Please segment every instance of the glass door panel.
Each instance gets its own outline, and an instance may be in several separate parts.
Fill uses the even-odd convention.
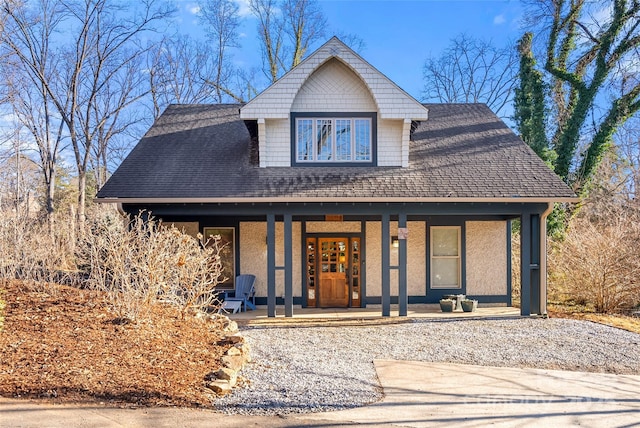
[[[306,241],[306,271],[307,307],[359,307],[361,303],[361,241],[360,237],[346,238],[309,237]]]

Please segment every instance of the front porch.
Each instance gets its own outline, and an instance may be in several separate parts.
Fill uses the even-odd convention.
[[[229,234],[225,241],[229,254],[224,257],[229,279],[241,274],[256,275],[256,303],[266,308],[268,317],[277,318],[281,315],[292,318],[314,312],[307,309],[324,307],[349,307],[347,317],[362,313],[367,317],[413,316],[439,312],[419,309],[413,306],[437,303],[445,294],[463,294],[478,300],[482,308],[489,304],[511,305],[511,220],[520,219],[520,241],[521,315],[546,314],[546,217],[552,205],[545,202],[500,202],[496,200],[471,202],[359,202],[283,202],[240,204],[123,204],[124,211],[133,214],[146,209],[167,223],[190,230],[192,235]],[[320,309],[315,314],[341,313]]]
[[[365,308],[308,308],[294,307],[293,316],[289,317],[285,316],[284,311],[278,311],[278,316],[270,317],[266,306],[258,306],[256,310],[231,314],[227,314],[229,318],[243,325],[261,325],[296,324],[309,325],[320,323],[328,325],[343,324],[378,324],[409,322],[413,319],[422,319],[427,318],[437,320],[497,318],[506,318],[521,317],[520,309],[516,307],[500,306],[493,306],[479,307],[475,312],[466,312],[456,311],[447,313],[441,311],[438,304],[410,304],[406,317],[399,317],[399,310],[396,305],[392,305],[390,313],[391,317],[381,315],[381,305],[369,305]]]

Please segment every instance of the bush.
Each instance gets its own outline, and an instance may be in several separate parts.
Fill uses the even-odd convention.
[[[47,283],[56,282],[68,282],[67,274],[74,271],[75,267],[73,256],[73,236],[70,232],[66,222],[61,220],[58,226],[50,228],[47,223],[38,218],[33,218],[16,216],[12,213],[0,213],[0,278],[9,279],[20,279],[28,288],[44,291]]]
[[[613,313],[629,310],[640,302],[640,234],[640,222],[637,215],[627,215],[623,213],[614,213],[605,220],[601,217],[595,221],[585,216],[571,221],[564,241],[554,243],[549,259],[550,273],[550,293],[558,299],[578,304],[585,304],[600,313]]]
[[[113,213],[107,213],[89,227],[78,249],[79,260],[88,277],[86,284],[91,288],[105,292],[109,302],[121,319],[133,321],[147,316],[153,305],[159,302],[165,302],[180,306],[183,317],[187,310],[203,310],[217,304],[214,290],[222,274],[222,266],[219,255],[220,248],[218,236],[209,246],[200,240],[184,234],[176,229],[164,227],[154,219],[146,220],[139,216],[124,220]]]
[[[183,315],[189,310],[203,310],[218,305],[213,291],[223,273],[219,255],[222,248],[219,237],[214,237],[208,244],[175,229],[165,227],[153,219],[146,221],[140,216],[126,220],[114,210],[103,207],[94,207],[85,227],[85,234],[77,241],[73,222],[63,216],[56,218],[53,227],[44,219],[17,216],[12,212],[0,212],[0,280],[20,280],[23,286],[33,290],[52,292],[58,288],[47,286],[51,283],[85,286],[104,292],[107,299],[121,319],[136,320],[146,316],[154,304],[161,302],[178,305]]]

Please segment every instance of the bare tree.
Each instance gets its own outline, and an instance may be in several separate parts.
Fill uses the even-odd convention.
[[[27,82],[11,99],[12,109],[15,119],[20,123],[16,124],[16,130],[26,129],[30,136],[29,140],[35,143],[37,154],[37,159],[34,163],[38,166],[44,185],[44,208],[49,221],[53,223],[53,215],[55,208],[56,180],[58,172],[58,160],[64,149],[63,141],[64,123],[52,117],[52,107],[48,95],[40,91],[42,87],[37,87]]]
[[[506,115],[506,108],[512,100],[512,92],[516,82],[518,58],[512,45],[501,48],[497,47],[488,42],[476,39],[462,33],[452,40],[448,48],[438,57],[432,57],[427,59],[424,66],[424,99],[428,101],[450,102],[480,102],[485,103],[497,114],[503,117]]]
[[[0,37],[4,44],[8,43],[22,47],[22,55],[18,55],[11,49],[3,49],[4,59],[1,68],[5,84],[4,89],[5,96],[20,127],[27,129],[37,148],[39,165],[45,186],[45,208],[49,221],[53,221],[55,186],[58,158],[62,149],[63,123],[55,118],[55,107],[45,85],[39,76],[44,76],[47,81],[55,79],[57,63],[60,59],[51,48],[50,40],[59,25],[65,18],[62,8],[54,2],[46,0],[40,0],[38,4],[38,12],[25,8],[18,8],[15,3],[4,3],[3,8],[3,22],[13,13],[24,24],[22,32],[14,26],[8,26]]]
[[[136,108],[138,101],[147,95],[149,91],[144,74],[140,72],[144,59],[134,51],[129,51],[125,53],[125,61],[122,65],[109,79],[105,81],[102,90],[91,99],[91,103],[79,115],[80,121],[89,124],[91,129],[91,138],[94,142],[91,146],[92,153],[89,157],[90,167],[94,174],[96,190],[100,188],[106,181],[108,173],[113,164],[122,160],[122,156],[117,155],[122,151],[127,151],[132,141],[129,129],[135,126],[142,118]]]
[[[339,39],[356,52],[360,54],[366,49],[366,43],[361,37],[354,33],[349,33],[339,32],[335,34]]]
[[[324,29],[326,26],[326,19],[317,2],[313,0],[284,0],[282,6],[285,24],[285,31],[290,41],[290,64],[289,69],[298,65],[304,57],[308,49],[310,44],[324,37]]]
[[[283,41],[282,20],[278,18],[277,5],[276,0],[250,0],[249,4],[252,12],[258,20],[258,31],[262,52],[263,71],[271,82],[275,82],[281,75],[282,63],[282,47]]]
[[[200,18],[206,30],[210,46],[212,46],[212,57],[215,58],[215,67],[213,74],[202,74],[200,75],[214,87],[217,95],[217,101],[222,103],[224,95],[230,95],[233,99],[238,97],[232,94],[229,84],[230,77],[233,73],[233,68],[229,62],[229,54],[228,50],[235,47],[239,47],[238,39],[239,15],[239,9],[236,3],[230,0],[205,0],[200,5]]]
[[[324,29],[326,25],[326,20],[316,0],[284,0],[279,2],[275,0],[249,0],[250,8],[258,20],[258,32],[262,48],[263,60],[263,71],[272,83],[302,60],[309,46],[324,37]]]
[[[615,143],[620,162],[624,171],[622,178],[623,186],[621,190],[624,194],[626,203],[640,213],[640,118],[636,116],[628,121],[616,132],[615,139]]]
[[[213,102],[217,97],[215,88],[207,83],[204,77],[215,74],[216,68],[206,44],[197,42],[185,34],[173,37],[166,37],[152,47],[147,53],[147,75],[153,109],[153,118],[157,118],[170,103],[190,103]]]
[[[28,155],[28,145],[18,124],[11,130],[11,134],[4,137],[0,146],[8,147],[0,153],[0,212],[7,210],[13,212],[15,219],[23,220],[39,210],[36,201],[40,195],[42,178],[39,166]]]
[[[142,95],[136,92],[131,92],[118,97],[119,102],[106,106],[101,105],[116,79],[122,78],[130,64],[143,53],[138,38],[144,33],[153,29],[153,24],[166,18],[171,11],[157,6],[155,0],[147,0],[137,5],[135,14],[126,14],[126,3],[120,3],[115,0],[80,0],[74,1],[42,0],[36,5],[24,5],[16,9],[3,6],[8,36],[3,38],[3,42],[18,59],[24,70],[30,74],[32,79],[42,85],[58,115],[64,123],[74,155],[78,182],[78,225],[81,232],[84,228],[87,174],[97,137],[105,128],[106,124]],[[32,62],[31,53],[39,43],[31,30],[31,21],[27,19],[24,11],[35,8],[37,14],[44,15],[43,4],[53,8],[60,8],[64,15],[65,35],[59,39],[58,51],[61,55],[52,74],[46,74]]]

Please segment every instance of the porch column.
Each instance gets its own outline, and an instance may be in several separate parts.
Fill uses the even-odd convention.
[[[292,272],[292,214],[284,214],[284,235],[285,267],[284,265],[285,273],[285,317],[293,317],[293,295]]]
[[[533,314],[543,314],[543,305],[541,301],[541,263],[542,251],[546,250],[546,246],[541,245],[541,215],[537,213],[526,212],[521,215],[521,315],[526,316]]]
[[[390,223],[390,214],[383,214],[381,221],[381,238],[382,245],[381,252],[382,284],[381,282],[382,304],[382,317],[390,317]]]
[[[267,295],[268,317],[276,317],[276,265],[275,258],[275,214],[268,214],[267,217]]]
[[[398,297],[399,309],[399,316],[407,316],[408,308],[408,298],[407,275],[407,237],[404,233],[407,226],[407,218],[406,214],[402,213],[398,215],[398,241],[399,244],[398,249],[398,281],[399,293]]]

